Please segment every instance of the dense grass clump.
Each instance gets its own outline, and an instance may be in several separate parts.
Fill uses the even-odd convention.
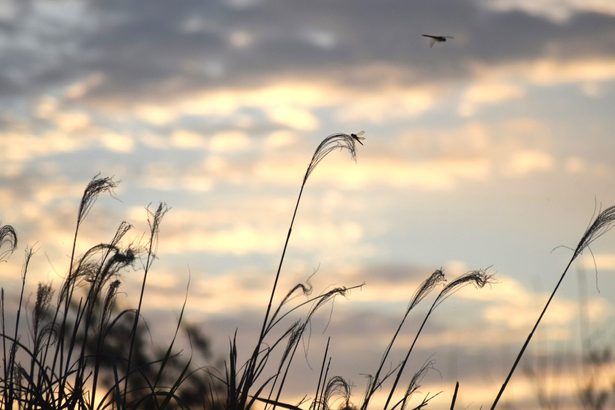
[[[116,185],[115,180],[96,176],[86,187],[79,205],[68,270],[58,292],[50,284],[38,283],[33,305],[29,312],[24,301],[28,270],[34,251],[27,249],[21,277],[21,290],[15,312],[7,312],[3,288],[0,299],[2,358],[2,373],[0,377],[0,408],[46,409],[153,408],[176,407],[190,408],[207,402],[208,408],[217,408],[214,393],[217,387],[209,380],[199,377],[189,358],[182,358],[173,347],[183,324],[183,306],[172,341],[162,351],[151,343],[141,319],[141,305],[148,273],[155,258],[154,252],[160,223],[167,209],[163,203],[149,213],[150,232],[145,246],[122,245],[122,241],[132,226],[122,221],[111,240],[91,247],[82,256],[76,256],[79,231],[98,196],[110,192]],[[135,270],[139,262],[142,266],[142,285],[137,309],[120,309],[116,302],[123,272],[128,269]],[[11,226],[0,227],[0,241],[4,257],[13,252],[17,244],[17,235]],[[205,339],[195,327],[187,327],[188,337],[197,341]],[[207,344],[195,343],[195,349],[203,356],[209,356]],[[7,315],[14,317],[14,330],[8,328]]]

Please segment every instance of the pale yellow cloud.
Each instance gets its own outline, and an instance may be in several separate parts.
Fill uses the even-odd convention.
[[[472,64],[472,68],[476,76],[476,82],[510,82],[522,87],[525,83],[536,86],[554,86],[566,84],[576,84],[583,87],[590,83],[594,84],[615,79],[615,58],[590,58],[563,60],[555,58],[546,58],[495,65]]]
[[[81,111],[58,110],[54,112],[49,119],[61,132],[70,133],[83,130],[88,127],[91,123],[89,115]]]
[[[489,160],[484,158],[439,159],[419,161],[405,161],[401,159],[395,159],[391,160],[385,157],[367,159],[364,166],[357,169],[356,173],[343,172],[340,166],[337,166],[338,172],[330,171],[330,177],[337,179],[345,186],[354,188],[363,187],[367,185],[387,185],[397,187],[412,187],[430,190],[446,190],[455,188],[457,183],[464,180],[484,181],[488,177],[490,166]]]
[[[100,108],[113,113],[114,116],[130,114],[155,125],[165,125],[182,116],[228,117],[232,115],[238,115],[244,108],[259,109],[274,122],[299,130],[313,130],[319,128],[320,120],[315,113],[316,109],[328,108],[333,109],[336,117],[342,121],[356,121],[382,123],[388,120],[420,115],[433,107],[440,92],[438,86],[400,86],[394,82],[393,78],[400,77],[399,69],[389,68],[391,82],[379,88],[378,93],[374,93],[372,88],[358,88],[330,80],[314,77],[308,77],[292,81],[284,79],[251,87],[233,88],[200,89],[153,103],[146,102],[137,104],[128,110],[124,107],[107,105]],[[354,76],[374,76],[373,67],[360,67],[352,70]]]
[[[109,131],[105,132],[97,133],[98,137],[97,137],[100,142],[102,146],[111,151],[122,153],[127,153],[132,151],[134,147],[134,138],[128,135]]]
[[[613,170],[611,166],[601,162],[592,161],[578,156],[570,156],[572,157],[565,158],[562,165],[564,170],[568,173],[574,175],[584,175],[582,174],[598,177],[604,177],[612,174]]]
[[[542,85],[555,85],[565,83],[580,83],[609,81],[615,79],[615,59],[590,59],[568,61],[546,60],[540,60],[530,63],[528,69],[528,78],[537,84]]]
[[[179,129],[172,132],[170,144],[176,148],[187,149],[202,148],[206,146],[205,138],[202,134],[192,131],[183,129]]]
[[[354,189],[378,186],[432,190],[452,190],[465,181],[484,182],[501,176],[525,177],[533,173],[555,169],[556,159],[547,152],[549,138],[540,124],[520,119],[487,127],[474,121],[462,126],[438,131],[418,130],[402,134],[390,141],[367,138],[365,147],[358,145],[357,164],[352,161],[347,152],[333,152],[311,175],[309,183],[322,186],[332,184],[343,189]],[[150,186],[158,185],[163,189],[190,189],[190,184],[173,183],[185,179],[210,181],[206,185],[227,183],[278,186],[299,186],[313,149],[306,140],[299,140],[292,131],[280,131],[261,139],[256,139],[241,131],[221,132],[208,137],[178,129],[170,138],[141,136],[140,140],[149,146],[161,149],[193,147],[216,154],[205,156],[203,161],[187,168],[175,166],[149,167],[143,181]],[[228,155],[234,152],[253,152],[253,156],[238,161]],[[151,182],[146,181],[151,173]]]
[[[268,134],[263,143],[264,148],[267,150],[274,150],[283,148],[291,146],[297,141],[297,137],[295,133],[284,130],[276,131]]]
[[[147,103],[135,107],[134,114],[140,119],[155,125],[161,126],[166,125],[173,121],[180,113],[161,104],[160,105],[156,104]]]
[[[219,132],[212,135],[208,146],[211,151],[216,152],[232,152],[243,151],[249,149],[251,145],[251,138],[244,132],[235,130],[231,131]]]
[[[266,109],[267,113],[272,120],[277,123],[294,129],[305,131],[312,131],[318,128],[320,124],[316,116],[311,113],[308,109],[289,106],[277,106]]]
[[[578,157],[568,157],[564,163],[564,167],[566,171],[572,174],[576,174],[581,173],[585,171],[587,167],[586,161],[582,158]]]
[[[542,58],[532,60],[494,65],[486,65],[475,63],[471,65],[475,77],[462,93],[459,101],[458,114],[464,117],[470,117],[474,115],[483,107],[521,99],[525,96],[527,88],[531,86],[545,87],[574,84],[586,95],[590,97],[596,97],[600,95],[599,89],[602,82],[615,80],[615,59],[601,58],[591,58],[564,60],[553,58]]]
[[[325,186],[332,185],[342,189],[364,189],[373,186],[437,191],[457,189],[464,182],[485,182],[502,177],[527,177],[535,173],[551,171],[556,168],[557,159],[549,153],[550,137],[544,126],[536,121],[520,118],[487,126],[475,121],[456,127],[438,130],[418,129],[384,140],[367,134],[366,146],[357,146],[357,163],[353,162],[348,153],[343,151],[332,152],[310,176],[309,185]],[[174,148],[203,150],[204,159],[191,165],[149,164],[141,183],[162,189],[209,190],[214,186],[224,184],[262,186],[295,187],[299,185],[318,139],[300,139],[294,131],[279,131],[262,138],[256,138],[240,130],[231,130],[206,136],[178,128],[170,137],[141,134],[139,141],[153,148],[169,150]],[[238,158],[232,155],[239,152],[251,154]]]
[[[463,116],[473,116],[477,110],[486,105],[493,105],[523,97],[525,93],[522,87],[512,83],[499,81],[481,81],[479,80],[467,87],[463,93],[458,111]]]
[[[177,237],[166,239],[163,251],[169,254],[180,254],[188,252],[207,252],[242,255],[250,253],[258,253],[273,254],[280,250],[283,238],[281,231],[273,229],[269,226],[256,224],[251,225],[235,224],[227,227],[203,227],[192,229],[188,226],[184,227]],[[292,239],[293,246],[304,251],[312,251],[328,247],[353,247],[363,238],[363,230],[360,224],[351,222],[339,223],[324,223],[303,224],[295,229]]]
[[[212,317],[218,315],[226,316],[231,315],[259,314],[263,313],[270,295],[275,275],[275,267],[272,263],[271,271],[267,272],[245,269],[240,269],[221,275],[212,275],[205,271],[201,272],[191,268],[192,281],[189,291],[190,302],[189,309],[193,312],[198,312],[199,316]],[[181,285],[188,279],[188,272],[184,274],[163,270],[160,276],[154,272],[151,277],[152,290],[148,290],[148,301],[158,308],[176,308],[186,288]],[[278,301],[297,284],[302,283],[313,287],[312,297],[326,291],[331,287],[322,286],[323,277],[308,281],[308,277],[312,273],[309,269],[302,273],[297,273],[297,269],[287,265],[284,274],[280,276],[278,284]],[[301,292],[297,292],[290,305],[295,305],[303,301]],[[132,281],[135,287],[139,283]]]
[[[511,407],[517,408],[536,409],[541,408],[545,405],[538,402],[538,389],[543,389],[543,393],[548,397],[554,398],[558,409],[565,410],[579,410],[579,400],[578,395],[582,387],[588,382],[587,376],[580,373],[577,367],[542,363],[536,370],[539,376],[531,377],[523,371],[522,364],[518,367],[505,392],[499,402],[498,408],[506,403]],[[457,404],[462,404],[462,408],[489,408],[493,402],[505,378],[514,358],[509,356],[510,363],[506,362],[502,363],[502,368],[493,370],[489,376],[469,378],[465,377],[461,380]],[[454,388],[454,383],[447,385],[437,380],[426,383],[421,387],[421,391],[444,392],[433,400],[428,407],[449,409]],[[596,381],[595,386],[609,390],[615,373],[613,366],[608,366],[602,375],[602,379]]]
[[[543,0],[539,1],[531,0],[483,0],[483,4],[489,8],[494,10],[501,11],[520,10],[530,14],[546,17],[557,22],[564,22],[577,12],[589,12],[598,13],[615,16],[615,4],[609,0]]]
[[[417,116],[433,108],[437,101],[438,92],[435,88],[421,87],[396,87],[387,88],[373,92],[369,90],[350,92],[344,97],[344,101],[339,101],[341,107],[337,109],[337,117],[342,121],[350,122],[354,121],[363,123],[367,121],[378,124],[384,123],[390,120]]]
[[[501,381],[488,381],[464,378],[460,382],[460,388],[456,403],[463,408],[486,408],[491,405],[501,385]],[[408,402],[408,408],[418,408],[426,396],[435,396],[425,408],[446,409],[450,408],[455,383],[445,384],[441,381],[442,376],[438,376],[439,382],[433,380],[433,374],[442,373],[432,369],[427,375],[426,380],[421,381],[419,390],[412,395]],[[535,384],[522,377],[512,380],[502,401],[508,403],[527,400],[533,400],[535,396]],[[389,391],[390,382],[376,392],[370,402],[370,408],[384,408],[390,389]],[[394,396],[394,404],[402,397],[407,385],[403,385],[398,388]],[[360,404],[363,397],[359,394],[360,389],[355,393],[353,389],[353,402]],[[302,397],[297,397],[296,402],[300,401]],[[436,364],[435,369],[440,368]]]
[[[584,255],[581,262],[581,266],[585,269],[589,271],[594,271],[594,269],[603,270],[615,270],[615,254],[596,253],[592,255]]]
[[[49,96],[44,96],[37,102],[34,111],[35,115],[41,118],[51,118],[52,115],[57,112],[59,105],[58,101],[56,98]]]
[[[481,315],[488,324],[498,327],[506,327],[513,330],[528,329],[533,325],[549,295],[542,292],[535,292],[528,289],[522,284],[511,277],[499,274],[497,278],[497,283],[479,292],[459,292],[458,296],[472,300],[488,302]],[[544,325],[560,330],[561,336],[568,336],[566,329],[571,329],[573,325],[578,319],[578,301],[561,296],[554,299],[544,319]],[[587,303],[588,315],[595,320],[602,320],[612,313],[612,307],[602,298],[593,298]]]
[[[72,84],[65,90],[65,94],[66,98],[71,99],[77,99],[82,97],[89,91],[93,88],[99,85],[104,81],[105,77],[102,73],[92,73],[81,80],[77,81]]]
[[[172,148],[171,142],[173,139],[172,134],[170,139],[167,135],[162,135],[150,132],[143,132],[135,137],[140,143],[149,148],[163,150]],[[183,149],[183,146],[180,142],[175,148]]]
[[[318,169],[310,176],[310,184],[326,184],[331,183],[343,188],[352,189],[364,188],[368,186],[412,187],[430,190],[446,190],[454,188],[460,180],[468,180],[483,181],[489,176],[490,161],[485,158],[437,158],[429,160],[418,160],[406,159],[382,154],[361,157],[357,165],[347,158],[330,158],[326,163],[320,164]],[[256,164],[253,175],[262,183],[295,185],[299,183],[304,170],[299,164],[306,162],[304,158],[299,159],[294,156],[275,160],[261,161]]]
[[[32,160],[40,156],[46,156],[78,150],[88,145],[88,140],[75,135],[57,131],[50,131],[34,135],[28,129],[23,132],[13,131],[0,132],[0,149],[5,160],[24,161]]]
[[[158,161],[150,162],[145,168],[144,173],[140,181],[143,186],[154,189],[165,191],[182,190],[196,192],[204,192],[209,191],[214,187],[215,182],[210,175],[199,168],[189,167],[181,172],[178,169],[177,164],[171,162]]]
[[[543,389],[543,393],[557,403],[557,408],[561,410],[578,410],[579,406],[578,396],[581,386],[588,382],[577,368],[569,368],[554,365],[537,369],[539,376],[529,377],[519,368],[510,381],[504,394],[499,401],[501,407],[526,408],[540,408],[545,405],[538,402],[538,389]],[[508,363],[504,362],[502,367],[477,377],[468,377],[465,373],[465,369],[461,369],[461,379],[455,407],[466,408],[490,408],[505,378]],[[456,381],[451,381],[441,369],[442,363],[436,361],[434,368],[426,373],[426,377],[421,382],[419,388],[408,401],[408,408],[419,407],[426,396],[434,396],[429,402],[427,408],[442,409],[450,409]],[[375,392],[370,402],[370,408],[384,408],[389,392],[390,382]],[[615,376],[615,367],[609,366],[603,370],[602,379],[596,380],[594,387],[610,391],[611,381]],[[364,380],[356,380],[356,388],[352,390],[351,403],[358,405],[362,404]],[[303,391],[285,396],[286,402],[299,403],[305,399]],[[401,398],[407,386],[399,386],[393,398]],[[312,401],[308,399],[305,406],[309,406]],[[349,379],[355,380],[353,376],[345,375]],[[335,339],[331,342],[335,349]],[[356,370],[363,375],[364,370]]]
[[[503,171],[505,175],[514,176],[525,176],[531,173],[538,172],[549,171],[553,169],[555,165],[555,159],[547,152],[536,150],[531,150],[523,150],[512,154],[508,163],[504,166]]]
[[[230,204],[226,207],[201,210],[174,209],[165,217],[163,238],[165,244],[159,249],[165,254],[180,254],[188,252],[207,252],[233,255],[260,254],[276,254],[281,251],[285,232],[288,228],[292,199],[263,197],[244,202]],[[291,240],[291,246],[302,252],[320,252],[330,249],[338,249],[339,258],[351,255],[357,255],[368,246],[364,242],[364,227],[359,221],[347,220],[323,220],[313,213],[320,215],[328,210],[316,210],[305,209],[301,221],[296,223]],[[143,220],[143,209],[136,207],[129,210],[126,219],[132,221]],[[344,204],[335,204],[336,209],[343,208]]]

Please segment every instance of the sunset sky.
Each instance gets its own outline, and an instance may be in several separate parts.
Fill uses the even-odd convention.
[[[228,339],[236,329],[247,352],[260,325],[303,173],[318,143],[329,134],[365,130],[365,146],[358,146],[356,164],[346,152],[332,152],[308,179],[282,273],[281,290],[310,277],[316,291],[366,283],[315,318],[307,361],[301,354],[289,393],[293,399],[314,392],[326,336],[332,336],[332,372],[351,380],[358,398],[419,282],[440,266],[450,278],[472,269],[489,268],[497,282],[481,290],[467,288],[451,297],[436,311],[420,344],[413,367],[431,358],[437,371],[429,372],[420,393],[444,391],[431,408],[447,408],[454,384],[459,379],[461,408],[488,406],[553,286],[594,213],[615,203],[615,3],[611,0],[304,0],[1,0],[0,11],[0,222],[16,227],[21,247],[0,269],[0,281],[8,295],[16,297],[23,251],[28,244],[36,249],[29,280],[32,292],[37,280],[58,282],[67,268],[78,203],[86,183],[98,173],[121,181],[114,198],[103,196],[90,213],[81,238],[81,250],[111,238],[122,219],[134,224],[133,240],[138,243],[147,229],[147,205],[164,201],[171,209],[162,222],[157,255],[144,303],[153,331],[163,341],[170,337],[189,282],[187,320],[202,324],[218,359],[226,354]],[[573,267],[530,350],[525,366],[539,355],[551,355],[562,369],[557,374],[562,397],[575,394],[579,345],[579,293],[586,293],[589,331],[597,346],[613,339],[615,306],[615,232],[602,237]],[[509,402],[531,400],[536,393],[520,369],[506,398]],[[127,272],[123,282],[124,304],[133,303],[141,279],[137,272]],[[423,33],[455,36],[431,48]],[[407,342],[429,303],[415,314],[404,334]]]

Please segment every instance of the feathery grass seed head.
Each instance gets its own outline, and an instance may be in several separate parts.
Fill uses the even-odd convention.
[[[327,137],[319,144],[314,153],[311,161],[307,169],[304,179],[304,183],[315,168],[328,154],[337,149],[349,151],[352,158],[356,161],[356,141],[363,145],[361,141],[366,138],[362,136],[364,132],[360,132],[357,134],[345,134],[343,133],[333,134]]]
[[[585,248],[591,245],[592,242],[606,233],[612,228],[615,221],[615,206],[611,206],[600,213],[596,218],[592,224],[586,231],[579,242],[573,254],[573,260],[581,254]]]
[[[13,253],[17,246],[17,242],[18,242],[16,233],[14,229],[11,225],[5,225],[0,228],[0,262],[6,257]],[[5,251],[1,251],[5,243],[8,244],[8,249]]]
[[[110,177],[100,177],[96,175],[85,188],[79,208],[78,219],[80,221],[84,219],[98,196],[103,193],[106,192],[112,193],[112,190],[117,187],[117,182]]]
[[[425,298],[434,287],[441,283],[446,281],[445,276],[442,269],[437,269],[423,282],[413,297],[409,306],[408,310],[412,309]]]
[[[437,297],[435,305],[438,305],[448,297],[461,288],[472,283],[477,288],[482,288],[487,284],[492,283],[494,274],[488,273],[487,269],[481,269],[468,272],[463,274],[446,285]]]

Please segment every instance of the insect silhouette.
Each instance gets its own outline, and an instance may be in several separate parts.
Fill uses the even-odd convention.
[[[356,134],[355,133],[351,133],[350,136],[362,145],[365,145],[360,141],[363,140],[366,138],[363,136],[365,133],[365,131],[361,131]]]
[[[430,49],[436,43],[445,42],[449,39],[454,39],[454,37],[452,36],[442,36],[436,35],[422,34],[423,37],[426,37],[430,39]]]

